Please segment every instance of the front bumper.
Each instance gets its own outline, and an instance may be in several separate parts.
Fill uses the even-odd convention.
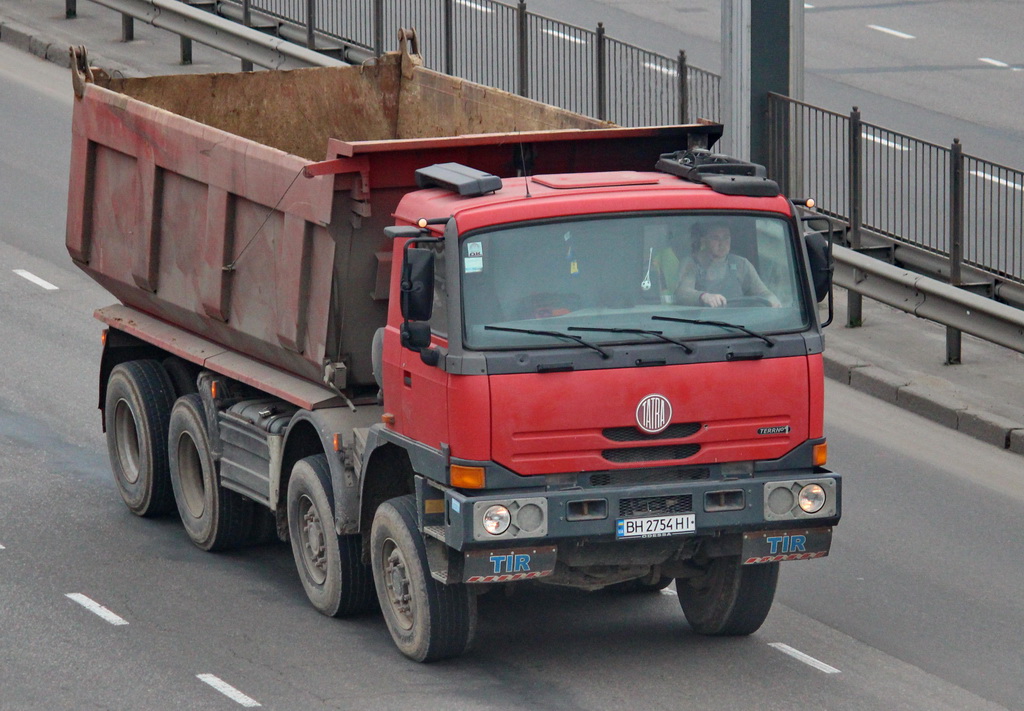
[[[423,529],[437,559],[439,544],[446,550],[445,557],[461,557],[460,569],[477,568],[475,560],[502,577],[479,582],[501,582],[544,576],[535,565],[528,570],[536,575],[523,576],[521,554],[544,562],[543,570],[550,570],[556,559],[567,560],[567,551],[586,546],[600,548],[602,564],[634,564],[641,550],[657,549],[667,556],[679,556],[695,549],[697,541],[729,539],[742,542],[742,553],[750,563],[814,558],[827,554],[831,527],[838,524],[842,511],[842,475],[818,466],[804,471],[780,471],[733,479],[712,479],[643,486],[542,487],[486,492],[437,488],[425,479],[419,480]],[[651,518],[686,520],[686,528],[624,539],[624,522]],[[815,513],[805,513],[796,503],[796,492],[815,483],[826,493],[825,504]],[[496,504],[510,511],[511,526],[495,536],[482,527],[483,513]],[[794,494],[792,507],[787,507],[786,491]]]

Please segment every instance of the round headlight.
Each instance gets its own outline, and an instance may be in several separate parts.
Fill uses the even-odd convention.
[[[824,490],[819,484],[811,484],[801,488],[798,498],[798,504],[801,510],[808,514],[812,514],[821,510],[825,504],[826,500],[826,495]]]
[[[499,535],[505,532],[509,527],[511,520],[511,515],[508,509],[502,505],[495,505],[488,508],[483,515],[482,523],[485,530],[492,535]]]

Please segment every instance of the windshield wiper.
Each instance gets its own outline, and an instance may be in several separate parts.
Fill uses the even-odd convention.
[[[699,325],[707,325],[738,330],[763,341],[770,347],[774,347],[774,341],[762,334],[741,325],[728,322],[696,319],[689,319],[654,315],[651,320],[657,320]]]
[[[573,331],[581,331],[632,334],[637,334],[654,336],[663,341],[677,345],[683,348],[687,354],[693,353],[693,349],[685,342],[664,335],[662,331],[633,328],[590,327],[581,327],[571,326],[566,330]]]
[[[545,330],[527,329],[486,325],[484,330],[495,330],[533,335],[547,336],[568,339],[597,352],[605,359],[611,358],[609,353],[603,349],[593,344],[588,342],[579,336],[558,331]]]

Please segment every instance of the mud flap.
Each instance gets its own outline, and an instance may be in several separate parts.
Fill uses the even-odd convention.
[[[746,565],[798,560],[808,560],[828,556],[832,539],[832,527],[821,528],[750,532],[744,533],[740,559]]]

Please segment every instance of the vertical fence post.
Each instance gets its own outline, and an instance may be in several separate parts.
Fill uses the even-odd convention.
[[[603,23],[599,21],[596,32],[596,117],[601,120],[607,120],[607,88],[606,65],[607,59],[606,35]]]
[[[180,63],[183,65],[191,65],[193,60],[192,53],[192,40],[184,36],[179,37],[180,43]]]
[[[130,42],[134,40],[134,18],[130,15],[122,13],[121,21],[122,29],[122,42]]]
[[[454,75],[454,60],[453,33],[454,29],[453,24],[453,6],[454,0],[445,0],[443,9],[444,39],[444,73],[450,75]]]
[[[849,180],[848,196],[849,202],[849,241],[851,249],[857,250],[861,248],[862,205],[862,154],[861,150],[862,140],[862,129],[861,116],[858,107],[853,107],[849,120],[848,152]],[[863,296],[849,289],[848,300],[847,327],[859,327],[863,324],[862,306]]]
[[[242,0],[242,12],[243,26],[247,27],[251,27],[251,0]],[[241,71],[246,72],[252,72],[254,68],[252,61],[242,59],[241,64]]]
[[[315,50],[316,10],[316,4],[315,0],[307,0],[306,5],[306,46],[308,49]]]
[[[384,51],[384,42],[383,33],[384,13],[383,0],[373,0],[373,24],[374,50],[377,57],[383,56]]]
[[[952,286],[962,285],[962,272],[965,190],[964,157],[962,145],[957,137],[951,145],[950,162],[950,193],[949,198],[950,220],[949,250],[950,268],[949,282]],[[961,330],[946,326],[946,365],[961,364]]]
[[[685,50],[680,50],[678,56],[677,73],[679,106],[678,104],[679,118],[679,123],[684,124],[688,123],[689,109],[689,84],[688,79],[687,56]]]
[[[528,32],[526,1],[520,0],[517,6],[517,55],[518,59],[517,66],[517,93],[521,96],[527,97],[529,90],[528,73],[529,66],[528,59]]]
[[[66,19],[73,19],[77,17],[77,0],[65,0],[65,15]]]

